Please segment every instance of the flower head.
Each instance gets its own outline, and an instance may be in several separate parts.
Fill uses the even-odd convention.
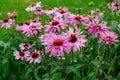
[[[1,26],[0,27],[6,27],[6,29],[11,28],[11,27],[13,24],[13,20],[8,18],[3,18],[5,19],[1,20]]]
[[[33,3],[25,9],[27,12],[34,12],[39,6],[41,9],[42,5],[41,7],[41,2],[36,2],[38,3]]]
[[[19,59],[23,60],[28,58],[30,56],[30,52],[28,51],[23,52],[25,51],[17,52],[19,51],[15,51],[14,53],[15,59]]]
[[[20,24],[17,24],[16,29],[18,31],[22,31],[24,26],[27,26],[22,23],[18,23]]]
[[[50,9],[49,7],[46,11],[45,9],[45,14],[49,16],[50,16],[56,11],[54,9],[50,7]]]
[[[94,19],[91,23],[90,21],[88,25],[87,23],[87,28],[88,32],[94,35],[95,35],[96,38],[100,32],[103,32],[109,30],[109,27],[105,25],[107,24],[105,23],[99,23],[99,20],[97,17],[98,20]]]
[[[69,38],[67,35],[63,34],[59,35],[55,34],[45,34],[47,35],[42,35],[40,38],[40,39],[43,43],[43,45],[47,45],[47,47],[45,49],[46,52],[51,52],[51,56],[64,56],[64,51],[68,53],[69,53],[70,49],[70,43],[68,42]]]
[[[9,12],[8,14],[9,18],[15,18],[17,15],[17,13],[15,12]]]
[[[113,44],[118,41],[118,39],[117,41],[118,35],[115,33],[110,31],[106,31],[106,32],[101,33],[100,38],[101,43],[102,42],[106,42],[105,43],[110,45]]]
[[[116,1],[112,2],[111,4],[109,3],[108,2],[108,6],[111,10],[112,8],[112,11],[117,10],[120,8],[119,6],[120,6],[118,2]]]
[[[63,20],[55,19],[51,21],[50,24],[45,26],[45,31],[48,32],[54,32],[52,33],[60,32],[61,27],[63,29],[65,29],[67,26],[67,20]]]
[[[40,15],[45,14],[44,10],[43,10],[39,7],[38,6],[34,12],[35,15]]]
[[[22,51],[26,49],[29,49],[34,45],[31,41],[30,43],[21,43],[19,46]]]
[[[64,8],[60,7],[60,8],[56,8],[54,9],[56,14],[55,17],[57,16],[61,16],[61,18],[64,17],[65,18],[71,13],[69,12],[67,7],[62,7]]]
[[[26,34],[28,36],[32,35],[36,35],[40,30],[42,27],[41,23],[31,23],[27,26],[23,27],[23,34]]]
[[[70,38],[69,39],[70,45],[71,43],[71,48],[74,52],[81,49],[79,48],[81,47],[85,47],[85,43],[87,42],[86,35],[81,35],[80,30],[79,29],[75,29],[69,28],[71,29],[67,32],[67,36],[68,34]]]
[[[27,62],[28,60],[30,64],[31,63],[33,62],[36,63],[40,63],[40,57],[41,59],[40,52],[35,50],[35,51],[32,52],[30,57],[27,58]]]
[[[68,21],[75,26],[78,24],[82,23],[83,25],[86,24],[89,20],[89,18],[85,16],[80,15],[76,15],[72,14],[68,16]]]

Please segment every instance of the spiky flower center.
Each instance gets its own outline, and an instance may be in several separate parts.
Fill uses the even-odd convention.
[[[52,10],[52,8],[48,8],[48,10]]]
[[[17,24],[20,26],[21,26],[24,24],[22,23]]]
[[[61,8],[60,7],[59,12],[62,14],[66,12]]]
[[[24,23],[24,24],[29,25],[31,23],[27,21],[25,22]]]
[[[27,43],[23,45],[25,48],[29,46],[28,43]]]
[[[53,43],[55,46],[61,46],[63,43],[61,39],[55,39]]]
[[[113,5],[117,7],[120,5],[117,3],[117,2]]]
[[[37,5],[34,3],[31,4],[32,8],[33,7]]]
[[[9,19],[8,18],[4,18],[3,21],[4,22],[8,22]]]
[[[71,34],[70,42],[72,42],[73,43],[77,41],[77,38],[75,34]]]
[[[58,20],[52,20],[52,25],[58,25],[59,24]]]
[[[19,52],[20,57],[21,56],[24,56],[24,52]]]
[[[94,28],[101,28],[101,25],[97,24],[96,25],[95,23]]]
[[[36,26],[31,26],[31,28],[36,28]]]
[[[82,18],[78,15],[76,16],[75,17],[76,20],[78,20]]]
[[[110,36],[106,36],[105,39],[105,41],[110,41],[111,39],[111,37]]]
[[[36,58],[40,55],[39,54],[38,52],[32,52],[32,58]]]

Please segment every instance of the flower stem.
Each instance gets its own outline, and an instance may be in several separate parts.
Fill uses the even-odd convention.
[[[43,45],[42,44],[43,50],[44,57],[46,65],[46,67],[48,72],[49,78],[51,76],[50,71],[48,64],[47,58],[45,50],[45,46]]]
[[[74,63],[74,54],[73,50],[71,50],[72,54],[72,63]]]
[[[109,69],[108,72],[109,75],[114,64],[117,57],[117,56],[116,52],[113,60],[112,59],[112,64],[111,64]]]
[[[97,38],[95,38],[95,40],[93,42],[93,48],[90,54],[88,61],[88,66],[87,70],[86,75],[89,73],[90,67],[89,68],[92,57],[92,55],[94,55],[97,42]]]
[[[109,52],[109,45],[106,45],[106,50],[104,56],[104,69],[103,69],[105,73],[105,71],[106,63],[109,56],[108,54]]]
[[[36,43],[38,46],[39,52],[40,50],[40,55],[43,61],[45,61],[44,66],[46,63],[46,61],[41,52],[42,50],[40,48],[40,44],[39,43],[36,35],[34,35],[35,39],[36,39]]]
[[[2,58],[0,59],[1,63],[0,61],[1,65],[0,64],[1,67],[0,72],[1,78],[2,80]]]
[[[104,55],[105,64],[106,66],[106,62],[108,57],[109,49],[109,45],[106,45],[106,51]]]
[[[62,64],[63,69],[65,74],[65,78],[67,79],[67,75],[66,68],[63,61],[62,57],[60,57]]]

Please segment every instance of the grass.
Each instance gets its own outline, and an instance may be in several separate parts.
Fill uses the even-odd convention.
[[[18,15],[15,21],[16,23],[23,22],[27,20],[28,20],[29,15],[30,14],[26,12],[25,9],[25,8],[31,4],[31,3],[41,1],[43,5],[46,5],[48,7],[68,7],[69,11],[76,14],[85,14],[85,15],[89,13],[91,9],[98,8],[102,6],[98,4],[103,4],[104,2],[104,4],[110,0],[13,0],[15,1],[7,0],[0,0],[0,5],[3,7],[0,7],[0,13],[2,13],[2,16],[0,16],[0,20],[2,20],[2,19],[7,17],[7,13],[9,12],[16,11]],[[0,34],[1,34],[0,36],[1,40],[6,33],[7,33],[5,29],[3,28],[4,29],[0,29]],[[76,8],[82,8],[82,11],[80,12],[77,11]],[[10,30],[11,31],[14,29]]]

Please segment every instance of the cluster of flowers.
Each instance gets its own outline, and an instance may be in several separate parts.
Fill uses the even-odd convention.
[[[33,47],[31,46],[34,46],[33,42],[28,42],[30,43],[22,43],[19,45],[20,49],[20,51],[15,51],[14,53],[15,59],[17,59],[29,61],[29,63],[33,63],[32,62],[36,63],[40,63],[40,59],[41,55],[40,57],[40,52],[36,50],[32,52],[31,51],[31,55],[29,49]]]
[[[51,22],[43,27],[39,21],[39,18],[35,18],[34,20],[31,20],[17,24],[16,30],[19,31],[20,31],[24,34],[29,37],[30,36],[39,34],[40,31],[41,33],[41,29],[44,28],[45,30],[45,34],[44,34],[39,37],[40,41],[41,39],[42,45],[45,45],[45,52],[51,52],[51,56],[55,57],[56,56],[64,56],[65,52],[68,53],[72,50],[74,52],[78,51],[81,47],[85,47],[85,45],[87,41],[87,35],[82,35],[79,24],[86,26],[85,28],[89,35],[94,35],[97,39],[98,37],[101,42],[104,42],[109,45],[111,45],[118,41],[117,38],[118,38],[117,34],[109,30],[111,29],[107,26],[106,22],[100,20],[102,19],[103,13],[97,13],[97,11],[96,10],[92,10],[90,15],[87,16],[83,15],[74,14],[70,13],[66,7],[54,8],[48,8],[48,10],[43,10],[43,5],[42,7],[41,2],[37,2],[39,3],[34,3],[25,9],[26,11],[30,12],[34,12],[36,16],[40,15],[44,15],[42,14],[49,16],[51,21],[49,21]],[[40,52],[35,50],[35,51],[30,54],[29,50],[33,45],[34,44],[26,43],[21,43],[20,46],[21,51],[16,51],[15,50],[14,55],[16,59],[26,60],[30,62],[30,63],[34,62],[35,63],[39,63],[40,61],[40,57],[41,53]],[[10,18],[6,18],[2,20],[1,21],[0,27],[4,27],[9,28],[12,26],[13,26],[13,21],[11,17]],[[62,32],[62,30],[63,29],[67,32]],[[15,17],[16,15],[14,13]],[[13,14],[11,14],[12,15],[13,17]],[[99,37],[100,34],[100,39]],[[115,7],[114,9],[116,9]],[[69,27],[69,31],[68,29]]]

